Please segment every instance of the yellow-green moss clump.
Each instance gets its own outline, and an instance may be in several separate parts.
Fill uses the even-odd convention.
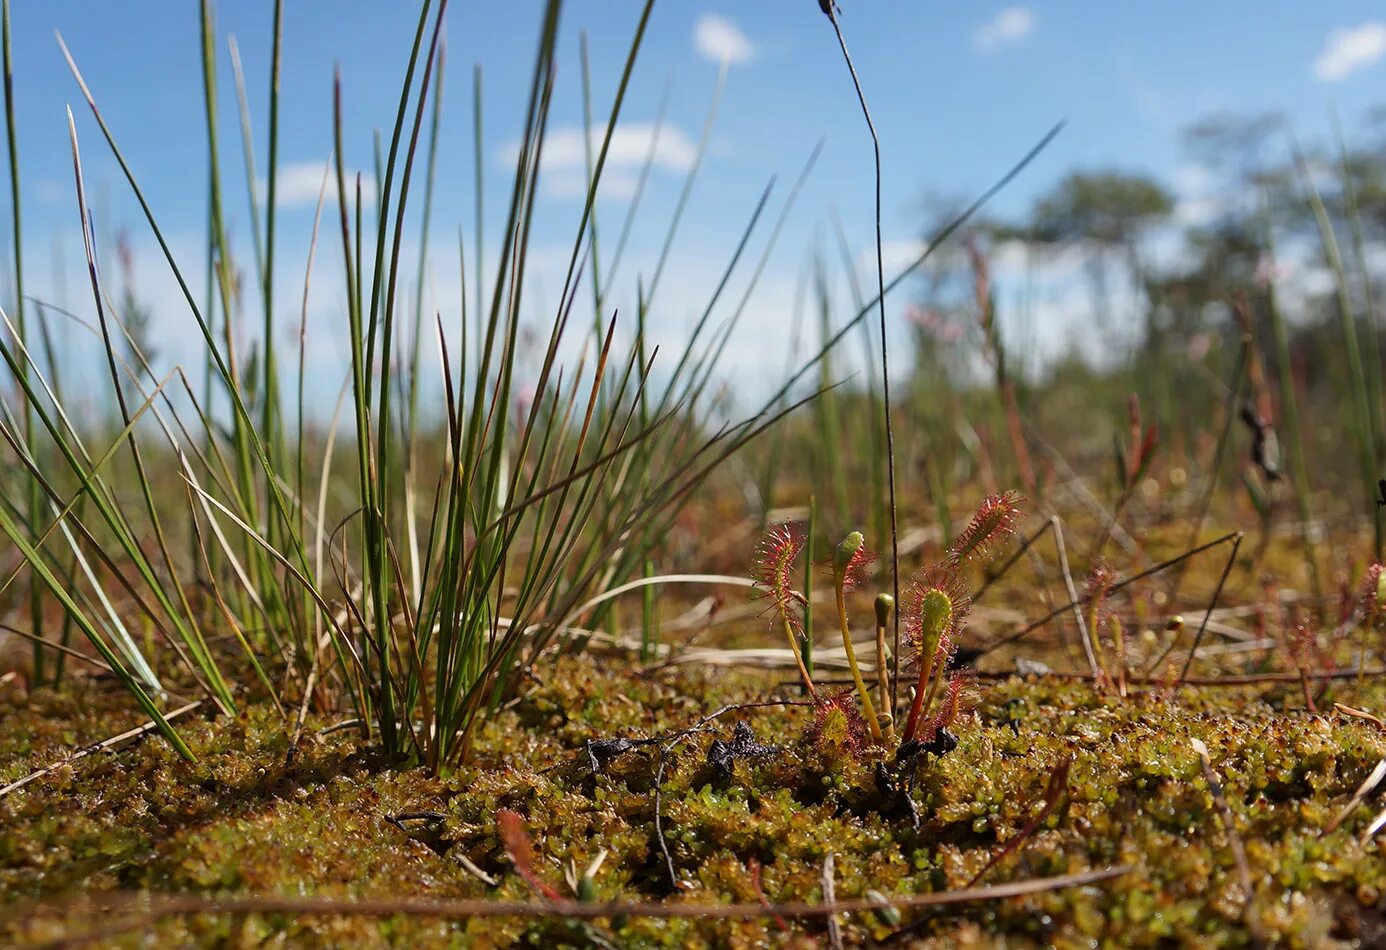
[[[662,783],[661,811],[678,887],[674,889],[653,826],[659,745],[642,745],[610,758],[599,775],[587,767],[589,739],[649,737],[688,727],[724,703],[762,699],[774,692],[768,680],[714,671],[635,676],[604,661],[566,660],[536,671],[538,685],[479,734],[474,762],[445,781],[387,768],[347,730],[320,734],[329,723],[311,721],[298,757],[289,765],[285,723],[273,709],[255,706],[237,720],[183,720],[182,732],[200,760],[188,766],[157,738],[81,761],[0,799],[0,943],[35,943],[117,928],[124,914],[95,912],[87,897],[109,891],[335,897],[533,899],[502,845],[495,818],[499,808],[517,811],[532,842],[537,878],[566,895],[563,867],[585,868],[602,848],[609,852],[588,893],[597,900],[709,903],[822,901],[822,862],[833,853],[837,898],[920,894],[965,886],[1038,810],[1053,769],[1071,757],[1067,796],[1020,849],[987,872],[983,884],[1129,864],[1133,872],[1099,884],[988,903],[904,913],[919,945],[1163,945],[1246,946],[1254,932],[1288,946],[1367,945],[1383,936],[1386,840],[1358,841],[1375,809],[1364,804],[1333,834],[1319,835],[1386,751],[1386,735],[1366,721],[1304,713],[1299,685],[1181,692],[1177,702],[1150,693],[1118,699],[1077,683],[1001,680],[982,686],[982,704],[960,730],[957,750],[920,766],[914,793],[921,824],[885,806],[870,759],[804,743],[813,715],[805,706],[751,709],[726,715],[670,750]],[[205,914],[148,921],[107,938],[113,944],[345,945],[480,946],[502,945],[749,946],[823,939],[825,921],[732,920],[626,918],[581,924],[559,920],[308,917],[268,913],[243,916]],[[9,781],[135,722],[118,697],[97,692],[83,701],[39,692],[6,713],[0,732],[0,780]],[[1246,848],[1255,894],[1247,906],[1230,840],[1190,742],[1205,741]],[[739,719],[778,754],[739,758],[729,781],[705,760],[714,737],[728,742]],[[893,926],[871,913],[841,918],[848,944],[886,936]],[[1347,683],[1339,697],[1370,709],[1386,709],[1386,689],[1374,684],[1359,694]],[[387,816],[420,812],[438,815],[392,823]]]

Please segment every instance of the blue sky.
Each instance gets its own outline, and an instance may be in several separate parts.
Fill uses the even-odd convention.
[[[884,227],[892,261],[901,259],[918,237],[922,194],[972,195],[986,188],[1060,118],[1067,131],[993,206],[1001,214],[1018,214],[1071,167],[1117,167],[1152,172],[1175,185],[1190,214],[1206,199],[1207,182],[1181,149],[1180,128],[1210,113],[1282,110],[1306,140],[1325,134],[1336,108],[1350,133],[1367,108],[1386,99],[1386,13],[1377,2],[1239,2],[962,4],[845,0],[841,17],[883,141]],[[670,103],[656,166],[616,303],[631,295],[635,274],[648,271],[701,129],[722,61],[727,61],[727,86],[706,162],[676,248],[656,331],[676,340],[719,272],[767,179],[779,174],[779,199],[820,136],[827,144],[755,299],[732,359],[753,364],[784,332],[796,281],[814,244],[831,248],[830,215],[840,213],[855,254],[866,255],[871,235],[871,150],[832,32],[813,0],[665,1],[655,9],[600,202],[599,223],[608,236],[617,230],[666,84]],[[108,228],[129,227],[141,292],[152,300],[170,360],[190,358],[192,338],[166,272],[59,54],[52,30],[61,30],[189,272],[200,284],[206,159],[195,1],[131,0],[117,4],[53,0],[14,4],[15,63],[30,292],[80,303],[81,264],[63,106],[73,105],[97,208]],[[286,3],[282,143],[281,309],[291,323],[298,310],[316,183],[331,146],[330,100],[333,65],[340,62],[345,84],[350,164],[369,167],[371,130],[390,127],[416,13],[414,3],[290,0]],[[471,83],[474,63],[484,74],[488,229],[493,242],[509,188],[508,145],[517,136],[542,4],[521,0],[498,4],[455,3],[447,24],[448,61],[431,284],[437,302],[455,298],[456,227],[472,239]],[[556,267],[538,269],[535,301],[554,302],[557,262],[565,258],[581,206],[579,30],[590,34],[596,112],[605,115],[640,8],[634,1],[572,0],[566,8],[537,246]],[[255,115],[257,156],[263,173],[270,0],[238,0],[218,10],[224,182],[233,233],[248,231],[245,180],[225,39],[237,37]],[[333,284],[336,244],[323,245],[311,320],[331,342],[341,298]],[[1071,314],[1056,314],[1047,336],[1060,340]],[[53,276],[61,252],[66,277]]]

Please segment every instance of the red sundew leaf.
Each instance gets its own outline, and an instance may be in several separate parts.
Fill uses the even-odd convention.
[[[808,729],[808,740],[823,753],[830,754],[835,751],[844,753],[850,757],[856,757],[865,745],[866,725],[858,710],[851,689],[828,696],[822,696],[814,707],[814,718]]]
[[[949,677],[946,689],[937,711],[930,721],[928,735],[937,734],[938,730],[955,725],[960,718],[976,706],[977,699],[973,684],[973,677],[965,672],[956,672]]]
[[[955,564],[971,560],[984,559],[1013,534],[1021,513],[1019,507],[1025,499],[1017,491],[1009,490],[1003,493],[986,498],[979,507],[967,526],[948,547],[948,560]]]
[[[797,627],[798,620],[793,609],[799,598],[793,587],[793,576],[796,561],[804,549],[807,539],[801,524],[785,523],[769,528],[757,544],[750,573],[755,584],[756,596],[770,600],[772,607]]]
[[[1363,623],[1371,624],[1386,608],[1386,569],[1381,562],[1375,562],[1367,570],[1361,588],[1357,608],[1364,618]]]
[[[519,814],[509,809],[501,808],[496,813],[497,825],[502,842],[517,872],[530,888],[542,896],[550,900],[563,900],[558,891],[541,880],[534,871],[534,854],[531,842],[523,824],[523,820]]]

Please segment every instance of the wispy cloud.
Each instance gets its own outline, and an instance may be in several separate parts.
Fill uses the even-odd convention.
[[[281,209],[290,208],[315,207],[326,174],[327,184],[324,200],[328,204],[335,205],[337,190],[334,167],[323,161],[290,162],[279,166],[276,181],[276,204]],[[373,205],[375,198],[375,176],[364,172],[361,176],[361,199],[363,206]],[[257,184],[257,193],[262,202],[267,200],[267,182],[262,179]],[[352,192],[355,188],[355,173],[348,168],[346,186]]]
[[[752,60],[756,52],[755,45],[731,19],[714,14],[703,14],[696,21],[693,34],[693,43],[698,53],[705,58],[717,63],[741,64]]]
[[[582,171],[571,169],[558,172],[544,179],[544,192],[548,197],[585,200],[589,186],[588,178]],[[638,179],[635,174],[624,171],[605,169],[598,190],[598,197],[605,200],[628,201],[633,198],[638,184]]]
[[[1386,55],[1386,21],[1368,21],[1356,27],[1339,29],[1332,31],[1314,64],[1314,72],[1319,81],[1330,82],[1339,81],[1350,74],[1373,64]]]
[[[667,121],[657,130],[653,122],[636,122],[619,125],[613,133],[603,172],[601,196],[611,199],[629,197],[633,190],[636,172],[653,152],[653,168],[671,172],[684,172],[691,168],[696,156],[696,144],[682,128]],[[545,136],[543,156],[544,191],[549,197],[570,198],[586,195],[586,151],[581,126],[564,126],[551,131]],[[498,156],[503,165],[513,165],[519,156],[520,140],[512,140],[499,147]],[[595,126],[591,133],[591,151],[594,159],[599,153],[605,132],[605,126]]]
[[[1034,16],[1027,7],[1011,7],[1003,10],[992,19],[977,29],[973,36],[973,47],[982,52],[992,52],[1004,46],[1018,42],[1032,32],[1034,25]]]

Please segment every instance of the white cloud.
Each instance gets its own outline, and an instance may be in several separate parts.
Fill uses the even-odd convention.
[[[753,60],[756,51],[753,43],[732,20],[713,14],[704,14],[698,18],[694,27],[693,42],[698,53],[707,59],[717,63],[741,64]]]
[[[973,36],[973,47],[983,52],[991,52],[1022,39],[1033,30],[1034,18],[1031,11],[1024,7],[1011,7],[1001,11],[992,19],[977,29]]]
[[[324,200],[326,204],[335,205],[337,186],[334,166],[329,166],[328,162],[307,161],[287,163],[279,166],[276,183],[276,199],[278,208],[315,207],[326,172],[327,186]],[[374,205],[375,197],[375,181],[373,175],[364,172],[361,176],[362,206]],[[261,201],[267,200],[267,183],[263,179],[257,183],[257,191]],[[355,188],[355,173],[347,168],[346,188],[352,193]]]
[[[589,186],[586,173],[576,170],[562,170],[545,179],[544,191],[549,197],[585,200]],[[605,200],[630,201],[634,196],[638,182],[636,174],[620,171],[608,170],[604,170],[598,191],[598,199]]]
[[[912,264],[920,257],[927,248],[926,242],[918,239],[885,240],[881,246],[881,265],[888,279]],[[858,255],[858,265],[862,270],[874,272],[876,265],[876,253],[875,246],[864,248]]]
[[[1332,82],[1340,80],[1352,73],[1373,64],[1386,55],[1386,21],[1369,21],[1353,28],[1336,29],[1330,34],[1324,47],[1314,63],[1314,72],[1319,81]]]
[[[601,196],[606,199],[628,199],[633,192],[638,171],[653,151],[653,168],[671,172],[686,172],[692,167],[697,151],[696,143],[681,128],[666,121],[656,134],[656,125],[650,121],[621,124],[613,133],[602,175]],[[572,198],[586,196],[586,157],[581,126],[566,126],[551,131],[545,136],[542,164],[545,195],[558,198]],[[499,147],[498,157],[502,164],[513,167],[520,150],[520,141],[512,140]],[[605,132],[604,126],[596,126],[591,131],[591,152],[594,162],[599,153]]]

